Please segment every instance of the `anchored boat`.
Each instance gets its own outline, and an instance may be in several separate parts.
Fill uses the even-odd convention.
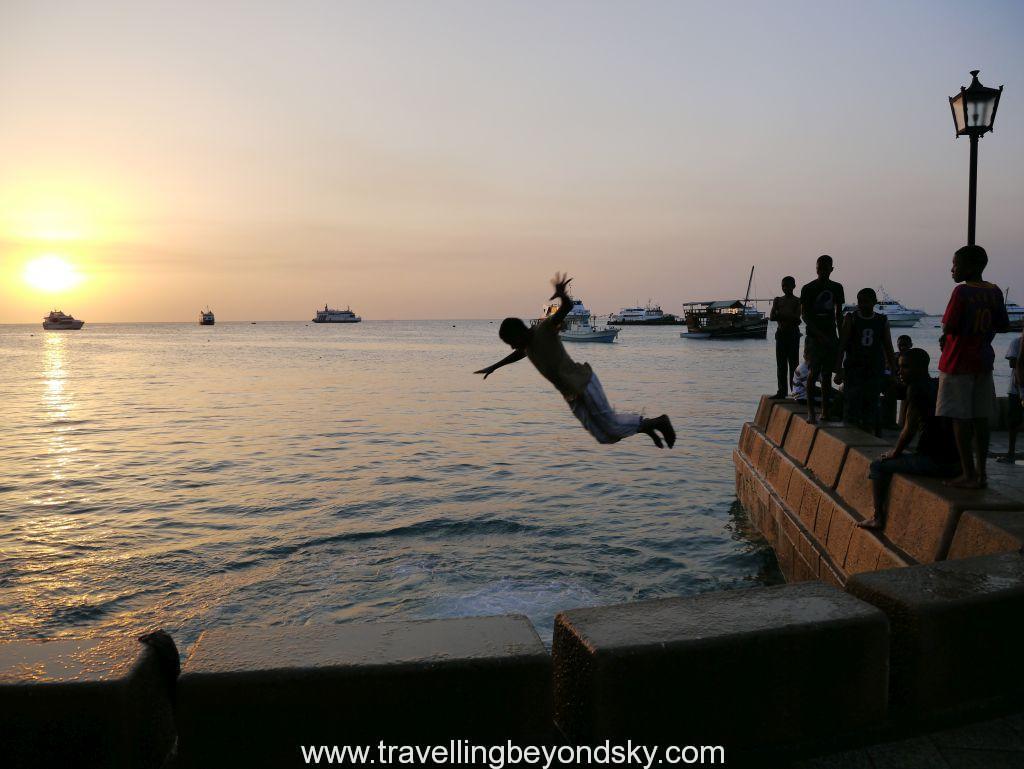
[[[754,271],[752,267],[744,300],[724,300],[708,302],[694,302],[684,303],[687,331],[680,334],[683,338],[706,339],[712,338],[753,339],[763,339],[767,337],[768,321],[767,316],[751,305],[750,294]]]
[[[564,320],[559,335],[562,341],[608,343],[614,342],[620,329],[605,326],[600,329],[596,324],[592,315],[580,299],[572,298],[573,307]],[[543,312],[544,319],[554,314],[561,305],[557,301],[544,305]]]
[[[678,325],[685,323],[672,314],[664,313],[659,305],[653,305],[649,304],[645,307],[636,306],[621,308],[619,313],[611,315],[608,320],[609,325]]]
[[[215,317],[213,312],[208,308],[200,313],[200,317],[199,324],[203,326],[211,326],[215,325]]]
[[[44,318],[42,323],[44,330],[80,330],[84,324],[84,321],[76,319],[72,316],[57,310],[52,310],[47,317]]]
[[[361,317],[352,312],[348,306],[345,310],[339,310],[330,308],[325,304],[324,310],[317,310],[312,322],[317,323],[357,323],[362,321]]]

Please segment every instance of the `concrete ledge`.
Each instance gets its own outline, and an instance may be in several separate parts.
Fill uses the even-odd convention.
[[[556,721],[571,740],[579,742],[632,738],[665,744],[725,744],[730,752],[762,746],[811,742],[860,729],[884,717],[886,710],[888,625],[882,613],[825,584],[809,582],[796,585],[739,590],[562,612],[556,619],[553,648]]]
[[[785,452],[801,466],[806,465],[817,433],[818,427],[807,422],[804,413],[798,413],[792,418],[783,448]]]
[[[775,405],[778,401],[773,400],[767,395],[762,395],[759,401],[758,407],[755,416],[754,424],[762,431],[766,430],[771,412]]]
[[[771,413],[769,420],[768,426],[765,432],[772,442],[778,446],[783,445],[788,427],[792,416],[800,411],[800,406],[792,402],[781,401],[776,403]]]
[[[171,696],[173,684],[154,649],[131,638],[95,638],[87,639],[0,641],[0,764],[6,769],[25,767],[74,767],[78,769],[159,769],[173,747],[174,733]]]
[[[318,626],[241,627],[207,630],[199,639],[184,668],[178,687],[179,743],[181,767],[298,765],[299,744],[375,744],[380,740],[406,744],[444,744],[450,739],[471,739],[478,742],[513,740],[542,743],[550,739],[550,659],[530,622],[523,616],[510,616]]]
[[[872,485],[868,477],[870,465],[882,452],[881,447],[861,447],[851,446],[848,451],[836,487],[836,492],[852,510],[856,512],[864,519],[872,518],[874,512],[873,507]]]
[[[886,447],[892,444],[854,427],[819,427],[806,466],[826,488],[835,489],[849,447],[854,446]]]
[[[914,719],[983,706],[1004,697],[1013,699],[1024,695],[1024,668],[1020,664],[1020,651],[1024,642],[1024,557],[1012,553],[880,571],[851,577],[846,587],[850,593],[884,610],[891,622],[891,701],[903,717]]]
[[[892,542],[920,563],[928,563],[946,559],[961,513],[965,510],[1012,510],[1020,507],[1020,500],[1012,500],[991,490],[965,490],[950,488],[937,479],[896,474],[890,486],[885,534]]]
[[[1015,552],[1024,546],[1024,509],[1013,511],[966,511],[960,517],[948,555],[949,560],[1005,552]]]

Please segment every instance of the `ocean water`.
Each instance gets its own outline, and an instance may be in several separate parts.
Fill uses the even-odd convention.
[[[204,628],[232,623],[303,624],[520,612],[528,615],[549,640],[554,613],[567,608],[778,582],[774,558],[736,506],[731,454],[743,422],[752,418],[759,393],[774,390],[774,344],[760,341],[717,342],[679,339],[679,327],[625,328],[614,345],[570,345],[570,354],[593,365],[614,404],[623,409],[670,415],[680,435],[675,450],[659,451],[642,435],[610,447],[599,445],[582,429],[556,391],[524,361],[483,379],[470,372],[506,355],[492,321],[368,321],[355,325],[221,323],[211,329],[190,324],[88,324],[81,332],[44,332],[37,326],[0,326],[0,392],[4,425],[0,441],[0,638],[60,636],[166,628],[185,650]],[[932,348],[938,333],[928,319],[914,334]]]

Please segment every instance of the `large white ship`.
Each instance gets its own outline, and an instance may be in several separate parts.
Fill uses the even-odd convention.
[[[874,307],[874,313],[885,315],[888,319],[890,327],[914,327],[919,320],[928,314],[923,310],[906,307],[892,297],[880,286],[878,290],[879,300]],[[844,306],[844,312],[851,312],[857,310],[857,304],[849,303]]]
[[[80,330],[84,324],[84,320],[79,320],[58,310],[53,310],[43,320],[42,326],[46,330]]]
[[[330,308],[325,304],[324,310],[317,310],[312,322],[317,323],[357,323],[361,321],[361,317],[352,312],[348,307],[344,310],[339,310]]]
[[[645,307],[636,306],[621,308],[619,313],[611,315],[608,321],[609,325],[669,325],[682,323],[675,315],[664,313],[659,305],[649,304]]]
[[[598,342],[609,343],[614,342],[620,330],[606,326],[600,329],[596,324],[590,312],[585,306],[581,300],[574,298],[572,308],[564,320],[559,335],[563,341],[584,342]],[[560,307],[560,302],[551,302],[543,306],[543,317],[546,318],[554,314]]]

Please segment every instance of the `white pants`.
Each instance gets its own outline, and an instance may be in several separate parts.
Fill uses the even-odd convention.
[[[577,396],[568,401],[573,412],[586,429],[599,443],[606,444],[615,443],[622,439],[636,434],[643,417],[637,414],[616,412],[609,403],[598,377],[594,373],[582,395]]]

